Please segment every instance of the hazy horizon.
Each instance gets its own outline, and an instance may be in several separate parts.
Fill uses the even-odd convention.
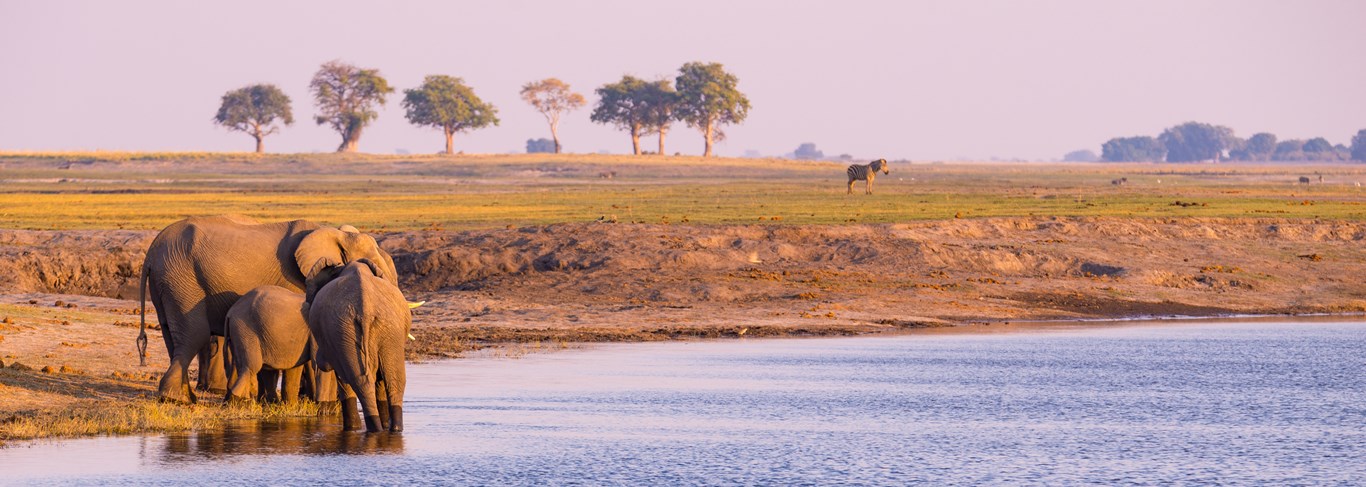
[[[1055,159],[1072,150],[1099,148],[1111,136],[1156,135],[1165,128],[1190,120],[1229,126],[1242,138],[1265,130],[1283,139],[1320,137],[1342,145],[1366,125],[1366,68],[1356,60],[1366,34],[1357,24],[1366,16],[1366,3],[1345,1],[1303,2],[1009,2],[720,2],[689,2],[690,7],[618,1],[593,3],[592,9],[568,2],[406,3],[379,8],[356,2],[300,3],[58,2],[0,3],[0,67],[0,150],[122,150],[251,151],[251,138],[210,122],[224,92],[254,83],[275,83],[292,97],[296,124],[265,140],[268,152],[330,152],[339,144],[339,135],[316,123],[307,81],[323,62],[335,59],[378,70],[398,90],[360,140],[361,153],[436,153],[445,147],[440,131],[409,125],[398,101],[427,74],[462,76],[481,98],[498,106],[501,125],[456,136],[456,150],[471,153],[524,152],[526,139],[550,136],[545,120],[517,97],[522,83],[556,76],[589,98],[589,106],[566,115],[559,132],[566,152],[630,153],[626,133],[588,121],[597,87],[629,74],[648,79],[671,78],[688,61],[721,62],[754,104],[746,123],[725,128],[729,138],[717,146],[718,156],[782,155],[809,141],[830,156],[847,153],[861,159]],[[670,132],[667,151],[701,154],[701,135],[680,123]],[[654,150],[655,137],[647,137],[642,148]]]

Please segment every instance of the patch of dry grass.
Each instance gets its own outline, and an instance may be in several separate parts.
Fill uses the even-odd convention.
[[[290,404],[208,404],[180,405],[158,402],[148,398],[119,402],[100,401],[55,410],[21,414],[0,421],[0,443],[17,440],[178,431],[205,428],[218,428],[229,422],[245,420],[274,420],[293,417],[311,417],[325,413],[316,403],[301,401]]]

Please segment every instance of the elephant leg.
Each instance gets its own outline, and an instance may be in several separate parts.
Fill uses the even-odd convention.
[[[254,401],[256,397],[255,392],[259,386],[257,383],[257,374],[249,371],[243,371],[237,374],[226,396],[225,401],[236,403],[248,403]]]
[[[227,357],[233,366],[231,385],[225,399],[231,402],[251,402],[256,400],[259,386],[258,381],[258,373],[262,367],[262,357],[258,354],[253,354],[247,351],[255,347],[260,348],[254,337],[243,336],[245,337],[234,337],[235,347],[241,353],[228,353]]]
[[[308,398],[316,401],[316,384],[317,379],[315,370],[312,361],[306,361],[301,367],[302,371],[300,378],[300,385],[299,396],[302,398]]]
[[[377,432],[381,431],[380,420],[377,409],[374,379],[371,379],[354,388],[360,403],[361,412],[364,418],[367,433]]]
[[[339,399],[339,382],[337,379],[335,371],[318,371],[315,375],[315,379],[316,390],[313,399],[322,406],[328,406],[338,403]]]
[[[406,385],[406,372],[403,368],[402,362],[400,362],[397,369],[390,368],[385,374],[385,385],[389,414],[389,432],[403,432],[402,406]],[[401,355],[398,360],[402,360]]]
[[[340,383],[338,389],[338,394],[341,405],[341,411],[343,423],[343,431],[353,431],[358,428],[360,419],[357,408],[357,398],[355,392],[348,384]]]
[[[222,336],[211,336],[208,345],[201,350],[198,357],[199,367],[199,374],[197,390],[220,394],[226,392],[227,380],[225,372],[223,348],[224,340]]]
[[[324,372],[318,372],[318,397],[337,397],[340,393],[340,382],[337,382],[337,371],[326,371]],[[330,400],[331,404],[323,404],[329,407],[333,404],[337,404],[337,400]]]
[[[296,366],[296,367],[283,371],[280,392],[282,402],[289,404],[299,401],[301,382],[301,377],[303,374],[303,366]]]
[[[280,398],[278,392],[278,385],[280,374],[279,370],[269,369],[262,369],[257,374],[257,381],[259,385],[258,399],[259,401],[271,403],[280,402]]]
[[[390,423],[388,395],[386,391],[386,382],[381,375],[379,380],[376,381],[375,391],[376,403],[376,411],[379,418],[379,425],[381,429],[388,429]]]
[[[390,420],[389,429],[390,432],[403,432],[402,406],[390,403],[392,404],[388,407]]]
[[[183,403],[194,403],[198,400],[189,383],[189,366],[197,357],[198,353],[210,341],[207,327],[195,327],[182,315],[177,314],[174,310],[168,310],[168,325],[162,331],[164,335],[171,336],[171,359],[167,370],[160,381],[158,389],[158,399],[164,402]]]

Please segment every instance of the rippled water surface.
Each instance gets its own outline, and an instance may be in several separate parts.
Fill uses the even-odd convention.
[[[332,420],[243,425],[224,431],[44,442],[0,450],[0,483],[129,483],[197,484],[201,481],[282,484],[344,481],[348,483],[585,484],[903,484],[908,482],[1042,484],[1115,483],[1366,483],[1366,322],[1216,323],[1051,328],[1017,333],[931,334],[892,337],[613,345],[513,359],[472,359],[411,366],[404,434],[343,434]]]

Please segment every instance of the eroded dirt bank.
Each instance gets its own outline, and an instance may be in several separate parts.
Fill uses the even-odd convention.
[[[725,226],[574,224],[464,232],[401,232],[378,236],[398,264],[406,294],[429,302],[415,321],[423,333],[446,335],[468,341],[655,339],[679,335],[826,333],[857,332],[930,323],[1073,318],[1114,318],[1141,315],[1213,315],[1229,313],[1301,313],[1359,311],[1366,307],[1366,223],[1266,220],[1006,218],[883,225],[813,226]],[[137,265],[154,232],[114,231],[28,231],[0,230],[0,292],[77,294],[132,299],[136,291]],[[424,352],[440,352],[441,344],[419,346]]]
[[[397,262],[408,297],[429,301],[416,315],[414,354],[448,356],[491,343],[656,340],[695,337],[853,334],[960,323],[1139,316],[1359,312],[1366,310],[1366,222],[1283,220],[1173,220],[1012,218],[883,225],[811,226],[685,226],[590,223],[465,232],[402,232],[378,236]],[[0,371],[0,414],[147,395],[167,362],[157,331],[152,332],[149,367],[138,367],[134,349],[137,270],[153,231],[0,231],[0,358],[7,367]]]

